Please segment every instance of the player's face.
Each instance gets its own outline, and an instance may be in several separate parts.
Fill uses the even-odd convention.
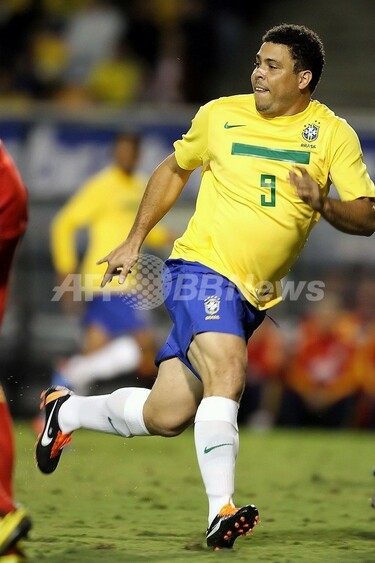
[[[293,115],[305,109],[306,103],[306,96],[301,95],[307,86],[312,74],[308,71],[294,72],[294,66],[295,62],[291,57],[288,46],[267,42],[262,44],[260,49],[256,56],[255,68],[252,74],[251,79],[253,89],[255,97],[255,102],[257,110],[266,117],[271,117]]]
[[[128,173],[132,173],[136,166],[138,158],[138,148],[135,143],[131,140],[127,139],[122,139],[117,142],[114,152],[114,159],[117,165],[124,171]]]

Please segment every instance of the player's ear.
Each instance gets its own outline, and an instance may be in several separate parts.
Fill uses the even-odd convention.
[[[309,70],[304,70],[299,72],[299,86],[300,90],[302,90],[308,87],[309,83],[311,82],[312,76],[312,72]]]

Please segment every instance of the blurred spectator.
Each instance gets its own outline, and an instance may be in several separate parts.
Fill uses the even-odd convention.
[[[357,274],[355,281],[355,291],[353,292],[354,306],[354,310],[360,320],[361,328],[359,339],[358,360],[356,365],[361,393],[357,407],[355,425],[359,427],[370,428],[375,428],[375,279],[373,270],[365,266],[357,266],[356,270]]]
[[[110,88],[103,88],[107,79],[116,86],[113,98],[124,100],[204,103],[219,91],[227,95],[229,79],[233,81],[233,65],[246,64],[237,54],[243,50],[251,51],[252,45],[247,44],[253,35],[249,30],[260,10],[241,0],[232,1],[174,0],[76,0],[67,3],[62,0],[4,0],[0,7],[0,96],[7,99],[12,96],[37,99],[46,99],[77,103],[90,103],[90,97],[86,97],[85,86],[88,81],[99,94],[94,96],[96,102],[111,103]],[[134,86],[139,68],[142,68],[144,89],[140,93]],[[127,75],[127,79],[118,76],[123,73]]]
[[[53,99],[56,93],[60,89],[64,79],[64,73],[69,60],[69,53],[66,45],[63,39],[59,23],[53,22],[47,19],[41,22],[34,31],[31,44],[32,78],[31,93],[39,99]]]
[[[69,64],[66,71],[66,81],[80,84],[85,82],[94,65],[111,56],[119,42],[121,36],[126,29],[127,23],[123,13],[115,7],[110,0],[86,0],[81,9],[73,13],[67,22],[64,37],[69,54]]]
[[[358,337],[360,329],[360,323],[357,315],[341,310],[339,299],[333,294],[326,294],[323,300],[314,306],[313,311],[297,323],[297,339],[290,352],[290,358],[285,367],[285,387],[283,391],[278,421],[283,426],[319,425],[333,427],[346,427],[352,422],[359,389],[356,368],[356,358]]]
[[[59,212],[53,220],[51,231],[51,245],[53,262],[58,276],[58,284],[67,290],[62,292],[64,310],[75,312],[77,303],[81,306],[83,332],[81,350],[79,354],[59,365],[55,380],[83,393],[87,392],[90,383],[99,379],[109,379],[127,373],[137,373],[151,382],[156,369],[154,363],[156,344],[150,317],[142,307],[133,306],[124,296],[128,288],[115,282],[103,291],[100,286],[103,268],[96,265],[96,261],[107,253],[112,246],[120,243],[127,229],[131,227],[147,181],[136,172],[141,139],[134,133],[125,133],[118,136],[114,144],[113,163],[102,171],[90,178]],[[146,245],[162,250],[164,245],[170,242],[171,237],[165,228],[158,224],[146,240]],[[80,265],[76,237],[80,229],[86,229],[88,233],[88,244]],[[79,272],[80,276],[74,276],[72,291],[66,276]]]
[[[139,101],[143,86],[144,80],[144,71],[141,62],[134,56],[128,43],[124,39],[119,45],[114,48],[113,54],[93,65],[86,82],[86,90],[88,99],[95,102],[100,102],[115,106],[124,106],[129,103]]]
[[[375,273],[373,268],[366,266],[362,266],[352,263],[349,267],[350,271],[356,273],[356,275],[351,277],[351,282],[350,286],[353,303],[353,309],[360,318],[364,333],[368,327],[372,327],[375,317]]]
[[[184,83],[184,66],[182,56],[184,38],[178,27],[169,27],[164,29],[161,44],[160,55],[157,62],[152,76],[144,94],[143,98],[150,101],[171,103],[182,102],[186,99],[183,89]]]

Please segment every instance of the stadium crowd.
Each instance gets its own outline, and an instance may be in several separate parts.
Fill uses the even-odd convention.
[[[256,21],[259,8],[241,0],[235,0],[229,3],[197,0],[75,0],[68,2],[61,0],[3,0],[0,9],[0,101],[51,100],[73,105],[103,102],[117,107],[138,101],[203,103],[217,93],[218,84],[214,77],[220,76],[231,65],[233,54],[238,51],[249,25]]]
[[[373,273],[368,272],[357,285],[355,296],[346,295],[350,285],[343,283],[344,278],[327,279],[324,298],[314,303],[285,330],[288,320],[282,321],[281,329],[268,319],[256,332],[249,343],[248,352],[248,378],[240,413],[242,422],[260,430],[267,429],[273,425],[293,427],[312,426],[343,428],[375,428],[375,284]]]
[[[249,32],[272,2],[254,5],[245,0],[226,2],[210,0],[35,0],[2,0],[0,8],[0,105],[20,105],[42,100],[75,107],[105,104],[117,108],[140,102],[200,104],[221,95],[226,76],[232,74],[233,65],[251,67],[251,61],[237,59],[242,47],[247,54],[253,51]],[[358,287],[356,303],[351,302],[340,286],[320,303],[313,303],[309,313],[295,315],[295,321],[287,320],[288,330],[280,330],[268,319],[253,338],[249,347],[249,374],[240,414],[240,421],[261,429],[274,424],[287,425],[314,424],[369,427],[375,427],[375,316],[369,304],[373,301],[374,284],[371,276]]]

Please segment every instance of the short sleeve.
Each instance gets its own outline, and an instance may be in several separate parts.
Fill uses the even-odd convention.
[[[329,171],[330,178],[340,196],[343,201],[348,201],[363,197],[375,197],[375,191],[374,184],[368,174],[363,158],[360,142],[356,133],[348,124],[345,120],[340,119],[337,127],[332,137],[330,170]]]
[[[207,160],[208,140],[209,123],[210,113],[214,100],[200,107],[192,122],[191,126],[187,133],[182,136],[182,139],[178,140],[174,143],[175,155],[178,165],[185,170],[193,170],[202,165]]]

